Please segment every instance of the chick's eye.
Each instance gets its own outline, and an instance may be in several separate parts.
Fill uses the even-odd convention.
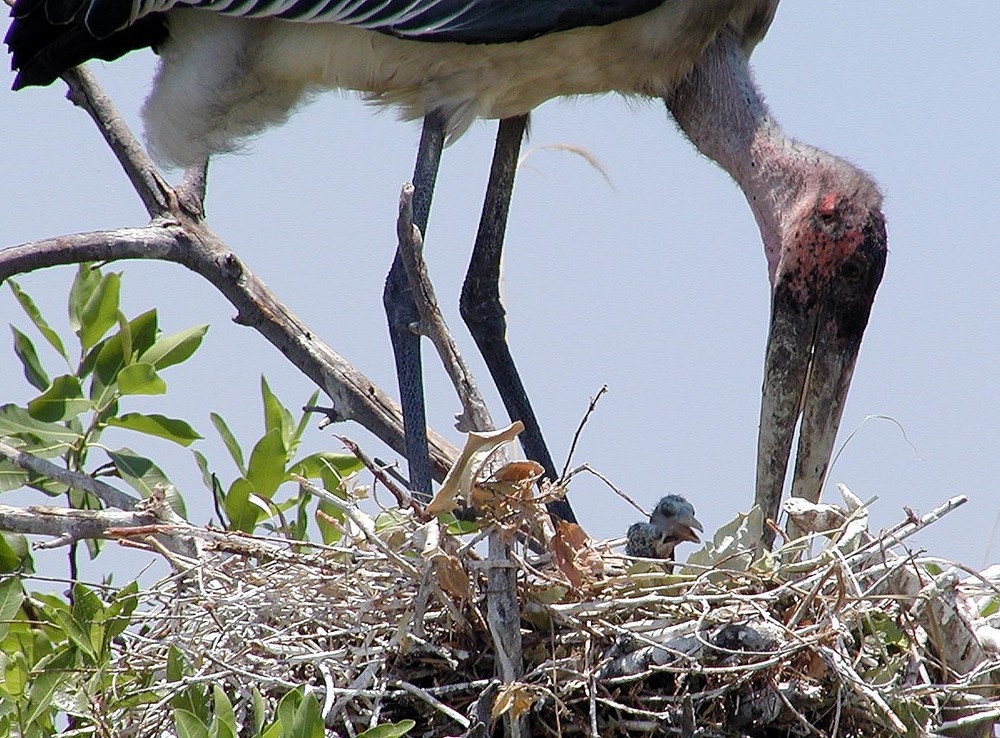
[[[866,270],[866,265],[862,259],[858,258],[852,258],[845,261],[840,268],[840,274],[843,279],[850,282],[855,282],[862,279]]]

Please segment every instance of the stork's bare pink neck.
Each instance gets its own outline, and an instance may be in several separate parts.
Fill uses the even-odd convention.
[[[787,225],[796,208],[818,196],[827,172],[850,166],[830,154],[787,137],[771,115],[753,80],[744,51],[733,35],[725,33],[711,43],[689,74],[665,101],[680,127],[700,151],[723,167],[741,187],[754,214],[761,232],[772,281],[781,256],[783,225]]]

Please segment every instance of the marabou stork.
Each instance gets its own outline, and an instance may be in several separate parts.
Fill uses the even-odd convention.
[[[767,344],[758,448],[756,499],[768,516],[777,516],[796,424],[802,420],[791,494],[816,499],[822,486],[861,339],[884,267],[887,248],[880,192],[870,177],[842,159],[787,137],[769,112],[751,76],[747,59],[772,22],[778,0],[16,0],[7,39],[17,73],[14,88],[49,84],[67,68],[91,58],[114,59],[130,50],[152,45],[162,59],[143,113],[149,147],[159,159],[182,165],[201,165],[211,153],[232,149],[243,138],[284,120],[306,93],[323,88],[354,90],[425,122],[415,173],[415,223],[424,230],[442,145],[480,117],[502,119],[484,213],[462,296],[462,313],[486,359],[510,414],[529,426],[522,438],[526,454],[555,473],[506,347],[504,314],[498,295],[499,260],[514,169],[529,110],[556,96],[612,92],[662,100],[694,146],[728,171],[744,192],[762,234],[772,288],[772,316]],[[401,383],[411,481],[416,488],[429,488],[417,337],[408,329],[415,317],[398,253],[384,293]],[[567,505],[554,512],[573,519]]]
[[[695,516],[694,507],[683,496],[674,494],[661,498],[652,512],[648,523],[641,522],[633,524],[627,531],[626,554],[630,556],[673,560],[675,547],[683,541],[700,542],[696,531],[703,531],[702,525]]]

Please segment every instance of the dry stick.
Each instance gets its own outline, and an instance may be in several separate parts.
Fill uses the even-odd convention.
[[[580,437],[585,426],[590,416],[594,412],[597,403],[600,399],[608,390],[606,383],[599,390],[594,397],[590,398],[589,405],[574,434],[564,467],[560,476],[560,483],[567,481],[567,473],[574,453]]]
[[[628,503],[644,516],[648,517],[649,513],[632,498],[626,493],[615,485],[607,476],[595,469],[588,464],[585,463],[567,473],[564,471],[561,482],[566,482],[578,473],[587,472],[593,475],[603,482],[616,494]]]
[[[382,483],[395,499],[400,509],[409,508],[414,512],[416,518],[422,522],[426,522],[432,518],[424,512],[423,506],[418,503],[409,492],[398,485],[379,465],[374,462],[363,452],[358,444],[343,435],[334,434],[334,437],[341,441],[354,456],[369,470],[378,481]]]
[[[459,397],[464,411],[457,417],[459,430],[494,430],[493,422],[473,376],[462,358],[441,314],[422,254],[422,234],[412,221],[413,186],[407,183],[401,191],[397,231],[399,247],[420,318],[420,332],[432,341]],[[497,661],[497,671],[502,682],[508,684],[517,681],[524,672],[520,628],[520,605],[517,594],[516,579],[517,568],[511,559],[512,551],[499,529],[495,527],[489,534],[488,557],[484,565],[487,570],[487,619]],[[508,713],[505,717],[504,730],[507,738],[518,738],[529,735],[526,716],[516,720]]]
[[[292,474],[292,478],[305,490],[319,499],[335,507],[352,521],[363,533],[369,542],[381,551],[386,557],[394,562],[416,581],[420,581],[420,573],[414,565],[393,551],[377,534],[370,520],[351,505],[324,489],[313,484],[305,478]]]
[[[0,456],[20,468],[50,479],[78,491],[93,495],[103,502],[106,506],[128,511],[133,510],[142,501],[90,476],[61,468],[48,461],[0,442]]]
[[[461,356],[441,313],[422,253],[423,247],[422,235],[419,228],[413,223],[412,203],[414,188],[412,184],[405,184],[401,191],[397,224],[397,234],[399,241],[399,249],[414,297],[414,301],[420,317],[419,333],[431,340],[456,391],[463,408],[463,412],[456,417],[456,427],[462,432],[495,430],[494,424],[473,375]]]
[[[0,505],[0,530],[11,533],[51,536],[54,540],[36,544],[35,548],[55,548],[86,539],[98,539],[119,540],[130,535],[147,535],[153,532],[169,551],[188,556],[196,556],[197,552],[190,540],[185,537],[186,530],[178,528],[175,535],[172,524],[165,524],[159,510],[152,509],[129,511],[83,510],[45,506],[33,506],[25,508]]]

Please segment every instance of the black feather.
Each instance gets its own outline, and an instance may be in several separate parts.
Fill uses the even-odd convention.
[[[49,85],[68,69],[92,59],[114,60],[133,50],[149,47],[155,48],[167,39],[167,28],[164,14],[153,14],[142,17],[136,22],[102,37],[94,34],[85,24],[84,15],[90,7],[86,0],[17,0],[12,10],[13,21],[4,40],[11,53],[12,67],[17,73],[13,86],[15,90],[34,85]],[[127,9],[127,4],[118,1],[118,5]]]

